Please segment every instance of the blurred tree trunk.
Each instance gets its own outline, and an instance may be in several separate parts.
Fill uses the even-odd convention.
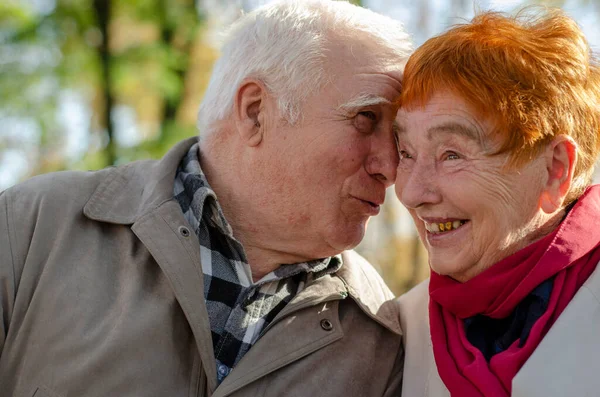
[[[180,65],[174,71],[175,78],[181,84],[180,94],[172,98],[164,98],[164,107],[159,139],[161,139],[163,134],[167,133],[170,127],[177,124],[183,103],[185,98],[182,92],[186,89],[186,84],[191,63],[190,60],[193,48],[199,44],[196,42],[202,38],[196,34],[181,34],[178,35],[177,26],[174,21],[167,18],[169,4],[168,0],[158,0],[160,37],[163,45],[167,48],[173,48],[175,52],[182,55],[182,60]],[[179,3],[188,9],[188,13],[196,13],[196,6],[194,0],[186,0]]]
[[[111,61],[112,57],[110,47],[110,29],[109,29],[111,17],[111,0],[94,0],[93,5],[97,20],[98,27],[102,37],[100,46],[98,48],[98,56],[100,60],[101,80],[101,91],[103,99],[103,113],[100,118],[102,127],[106,128],[107,142],[104,151],[104,156],[106,160],[106,165],[114,165],[116,161],[116,148],[114,136],[114,129],[112,113],[114,102],[111,75]]]

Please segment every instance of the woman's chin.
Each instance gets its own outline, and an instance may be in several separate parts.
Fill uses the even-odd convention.
[[[465,273],[465,269],[458,268],[455,264],[460,263],[459,261],[453,262],[441,261],[431,262],[430,260],[430,269],[439,275],[443,276],[447,276],[461,282],[465,281]]]
[[[431,263],[431,260],[429,265],[431,270],[436,273],[443,276],[447,276],[449,271],[451,272],[447,265],[439,263]]]

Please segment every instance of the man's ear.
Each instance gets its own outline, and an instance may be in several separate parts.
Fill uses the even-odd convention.
[[[572,138],[566,135],[559,135],[552,140],[545,150],[547,181],[541,199],[541,207],[543,211],[549,214],[553,213],[562,207],[564,200],[570,190],[573,177],[573,173],[577,158],[576,143]]]
[[[234,103],[234,113],[237,130],[243,142],[250,146],[257,146],[263,139],[265,115],[265,108],[268,91],[261,81],[254,79],[245,79],[239,87],[236,93]]]

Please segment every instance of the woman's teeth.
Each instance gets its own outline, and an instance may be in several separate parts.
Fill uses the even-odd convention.
[[[451,221],[440,223],[425,223],[426,230],[432,233],[441,233],[451,231],[456,229],[468,222],[464,220],[454,220],[456,221]]]

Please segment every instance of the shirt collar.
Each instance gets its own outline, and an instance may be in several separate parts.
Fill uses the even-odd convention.
[[[209,222],[223,234],[233,239],[233,232],[223,213],[221,206],[218,202],[217,195],[211,187],[200,165],[199,154],[199,144],[195,143],[189,150],[186,155],[182,159],[175,178],[175,195],[182,206],[190,206],[182,209],[185,214],[189,208],[198,221],[203,220]]]

